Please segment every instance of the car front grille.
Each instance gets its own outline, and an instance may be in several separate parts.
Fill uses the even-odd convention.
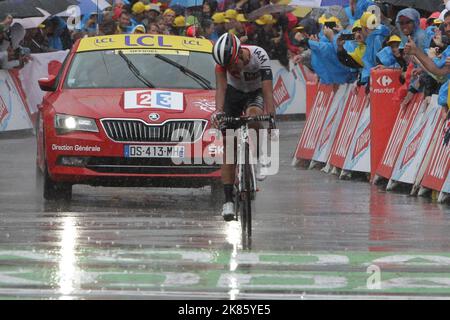
[[[168,120],[162,124],[150,125],[140,120],[132,119],[103,119],[101,121],[104,129],[109,138],[117,142],[194,142],[201,138],[207,123],[207,121],[198,119],[194,120]]]
[[[83,160],[80,166],[96,172],[103,173],[134,174],[163,174],[167,175],[174,174],[210,174],[220,170],[220,165],[216,164],[212,165],[206,163],[201,159],[192,159],[191,163],[181,164],[176,164],[172,162],[172,159],[160,158],[153,158],[149,159],[145,158],[104,157],[77,157],[75,158]],[[72,156],[59,156],[57,162],[58,165],[63,165],[62,158],[69,158]]]

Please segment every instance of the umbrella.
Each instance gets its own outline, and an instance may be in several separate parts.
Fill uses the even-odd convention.
[[[80,16],[83,15],[89,14],[93,12],[101,12],[106,8],[110,7],[111,5],[111,1],[101,0],[77,0],[78,4],[77,4],[80,10],[79,12]],[[61,11],[56,13],[55,15],[62,17],[67,17],[71,16],[74,12],[66,10],[69,8],[65,8]]]
[[[411,7],[411,8],[424,10],[430,12],[440,11],[440,8],[442,4],[442,0],[425,0],[427,1],[421,0],[385,0],[383,1],[391,4],[395,6]]]
[[[248,19],[253,20],[254,20],[262,16],[267,14],[280,13],[284,13],[294,11],[296,8],[292,6],[288,5],[269,4],[269,5],[264,6],[253,11],[248,15]]]
[[[309,17],[317,21],[318,21],[321,16],[325,14],[328,18],[332,16],[337,17],[340,21],[342,26],[345,28],[349,25],[349,20],[347,16],[343,7],[335,5],[335,6],[326,7],[320,8],[314,8],[310,14]]]
[[[24,29],[28,29],[35,28],[38,26],[50,16],[50,13],[42,9],[38,8],[37,9],[44,15],[40,17],[18,18],[20,19],[14,18],[13,23],[13,27],[16,23],[22,25]]]
[[[175,5],[179,5],[183,7],[190,7],[201,6],[203,2],[203,0],[172,0],[170,3],[171,6]]]
[[[40,8],[46,11],[52,15],[60,12],[67,9],[68,6],[73,5],[78,5],[78,0],[57,0],[59,1],[52,0],[6,0],[0,2],[0,15],[8,13],[12,14],[14,18],[40,17],[44,15],[36,8]]]
[[[52,15],[56,14],[62,11],[67,9],[69,6],[74,5],[78,5],[80,1],[74,0],[56,0],[58,1],[52,0],[30,0],[26,2],[30,2],[34,7],[43,9],[44,10],[48,12]]]
[[[102,11],[106,8],[111,6],[111,5],[108,1],[104,0],[79,0],[79,5],[81,12],[82,15],[91,13],[93,12]]]
[[[16,0],[6,0],[0,2],[0,19],[3,19],[5,15],[9,13],[13,15],[14,18],[20,18],[35,17],[42,16],[42,14],[35,6],[30,4],[31,1],[24,0],[20,1]]]
[[[305,7],[314,8],[330,6],[338,5],[343,7],[349,5],[349,0],[294,0],[289,4],[292,5]]]

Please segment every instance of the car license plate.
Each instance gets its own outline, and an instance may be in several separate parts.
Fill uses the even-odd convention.
[[[184,156],[185,146],[160,146],[138,145],[125,145],[124,152],[124,157],[137,158],[183,158]]]

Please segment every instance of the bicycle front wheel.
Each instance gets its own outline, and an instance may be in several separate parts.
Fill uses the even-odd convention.
[[[252,207],[251,203],[252,199],[252,172],[250,163],[249,158],[249,146],[250,145],[246,144],[245,149],[245,162],[242,166],[242,175],[243,189],[241,193],[241,207],[240,205],[241,218],[242,238],[244,247],[250,247],[252,232]]]

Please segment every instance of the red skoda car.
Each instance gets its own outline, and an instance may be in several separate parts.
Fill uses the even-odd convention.
[[[217,189],[220,179],[220,165],[212,160],[221,154],[223,149],[218,141],[208,133],[210,115],[215,109],[215,91],[214,62],[211,55],[212,43],[207,40],[173,36],[140,34],[104,36],[81,39],[74,46],[61,67],[58,74],[39,81],[41,89],[48,92],[39,108],[37,128],[37,167],[45,199],[71,198],[73,184],[85,184],[100,186],[202,187],[210,185]]]

